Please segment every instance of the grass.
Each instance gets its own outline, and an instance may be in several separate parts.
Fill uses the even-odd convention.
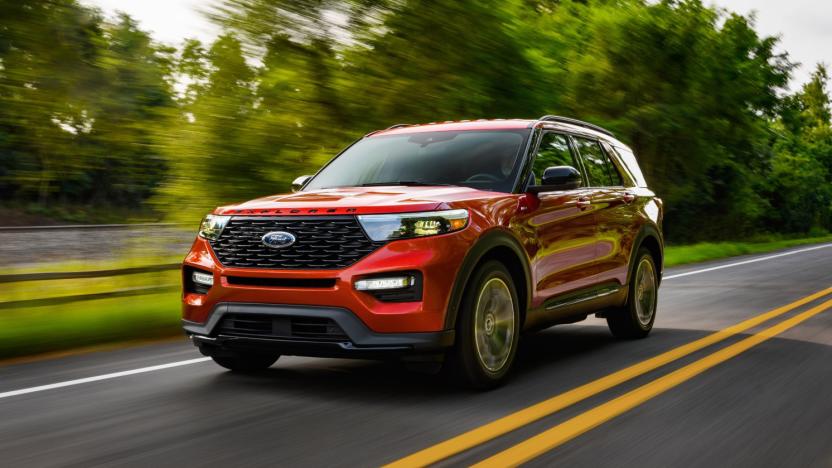
[[[23,301],[33,299],[39,299],[111,292],[125,289],[155,287],[175,287],[180,284],[180,274],[178,270],[99,278],[48,280],[4,284],[0,293],[0,301]]]
[[[786,248],[810,244],[832,242],[832,235],[816,237],[789,239],[782,239],[763,241],[702,243],[680,246],[668,246],[665,250],[665,266],[667,267],[713,260],[742,255],[764,253]]]
[[[127,298],[117,298],[77,302],[60,306],[22,308],[0,311],[0,359],[31,355],[108,343],[176,336],[181,333],[179,292]]]
[[[0,359],[19,357],[98,345],[176,336],[182,334],[180,323],[180,292],[172,291],[138,296],[80,301],[57,305],[0,309]],[[108,277],[5,283],[0,286],[0,301],[13,301],[98,293],[136,287],[176,285],[180,283],[178,270]],[[4,273],[28,273],[77,271],[127,268],[160,263],[177,263],[182,258],[136,257],[125,255],[126,257],[105,262],[65,262],[19,268],[8,268]]]

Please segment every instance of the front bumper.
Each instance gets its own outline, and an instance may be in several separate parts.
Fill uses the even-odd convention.
[[[440,351],[452,345],[454,341],[454,330],[435,332],[413,333],[377,333],[372,331],[350,311],[342,308],[288,305],[232,303],[221,303],[214,306],[206,322],[198,323],[183,320],[183,326],[186,332],[205,355],[214,355],[229,351],[274,352],[278,354],[324,357],[346,357],[371,358],[430,353]],[[343,338],[330,338],[318,339],[307,336],[293,336],[290,326],[282,333],[259,332],[256,336],[250,334],[233,332],[226,334],[220,325],[224,319],[232,317],[244,319],[257,317],[261,320],[268,318],[278,323],[282,320],[312,319],[333,321],[343,333]]]
[[[369,331],[379,334],[407,334],[445,331],[445,319],[454,282],[465,255],[477,235],[470,227],[451,234],[395,241],[384,245],[349,267],[337,270],[301,270],[224,267],[219,261],[207,241],[198,237],[182,266],[213,274],[213,285],[205,294],[183,293],[183,320],[206,327],[215,308],[223,303],[304,306],[346,310],[366,326]],[[366,292],[355,290],[354,283],[359,279],[377,275],[402,273],[408,271],[419,271],[422,278],[422,299],[408,302],[392,302],[381,300]],[[270,286],[244,285],[229,282],[229,278],[242,278],[289,281],[289,286],[274,287]],[[327,286],[301,287],[300,282],[328,281]]]

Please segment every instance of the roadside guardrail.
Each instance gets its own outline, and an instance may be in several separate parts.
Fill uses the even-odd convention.
[[[178,290],[179,285],[165,285],[161,286],[146,286],[130,288],[126,288],[112,291],[66,296],[61,296],[0,302],[0,310],[22,307],[35,307],[66,304],[79,301],[110,298],[145,295],[162,292]]]
[[[33,281],[88,278],[94,278],[118,276],[174,270],[180,267],[181,263],[167,263],[169,264],[152,265],[140,267],[135,267],[116,269],[96,270],[92,270],[69,272],[55,272],[12,274],[0,275],[0,283],[7,283]]]
[[[49,233],[80,231],[127,231],[137,229],[142,230],[159,228],[176,229],[184,226],[174,223],[136,223],[130,224],[63,225],[45,226],[0,226],[0,234],[14,236],[19,248],[39,248],[43,247],[38,239],[46,235],[45,239],[51,239]],[[50,281],[113,277],[166,272],[179,269],[181,263],[171,263],[154,264],[132,267],[90,270],[0,274],[0,284],[7,285],[37,281]],[[19,299],[12,297],[11,300],[0,301],[0,310],[27,307],[33,307],[65,304],[80,301],[118,297],[136,296],[176,290],[179,284],[153,284],[129,287],[108,291],[100,291],[77,294]],[[35,239],[27,239],[35,245],[27,246],[25,233],[37,233]],[[16,236],[17,232],[24,236]],[[189,234],[182,237],[188,238]],[[97,241],[91,241],[93,245]]]

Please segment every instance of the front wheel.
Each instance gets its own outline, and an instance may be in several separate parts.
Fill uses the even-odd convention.
[[[610,312],[607,317],[607,322],[610,330],[615,337],[626,339],[636,339],[646,337],[652,329],[655,319],[658,297],[658,275],[656,266],[652,256],[647,249],[643,248],[638,250],[636,262],[633,269],[628,287],[628,297],[627,302],[623,308]]]
[[[450,353],[448,371],[455,378],[468,386],[478,389],[494,388],[504,382],[512,366],[516,354],[520,328],[519,302],[513,279],[504,265],[496,261],[489,261],[476,270],[464,294],[457,324],[457,343]]]

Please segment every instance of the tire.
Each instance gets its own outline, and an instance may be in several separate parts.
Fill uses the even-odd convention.
[[[609,312],[607,319],[609,329],[616,338],[627,339],[638,339],[645,338],[651,331],[655,320],[658,297],[658,282],[657,269],[652,256],[648,250],[642,247],[637,252],[636,260],[632,269],[628,286],[627,302],[622,308]]]
[[[444,369],[452,379],[470,388],[482,390],[494,388],[505,382],[514,362],[518,345],[520,326],[519,301],[515,285],[510,273],[504,265],[497,261],[488,261],[477,269],[470,280],[463,296],[456,329],[456,343],[450,352]]]
[[[230,353],[223,353],[219,355],[211,355],[212,359],[219,365],[234,372],[247,373],[259,371],[267,369],[277,361],[280,356],[276,354],[261,354],[238,352],[232,352]]]

